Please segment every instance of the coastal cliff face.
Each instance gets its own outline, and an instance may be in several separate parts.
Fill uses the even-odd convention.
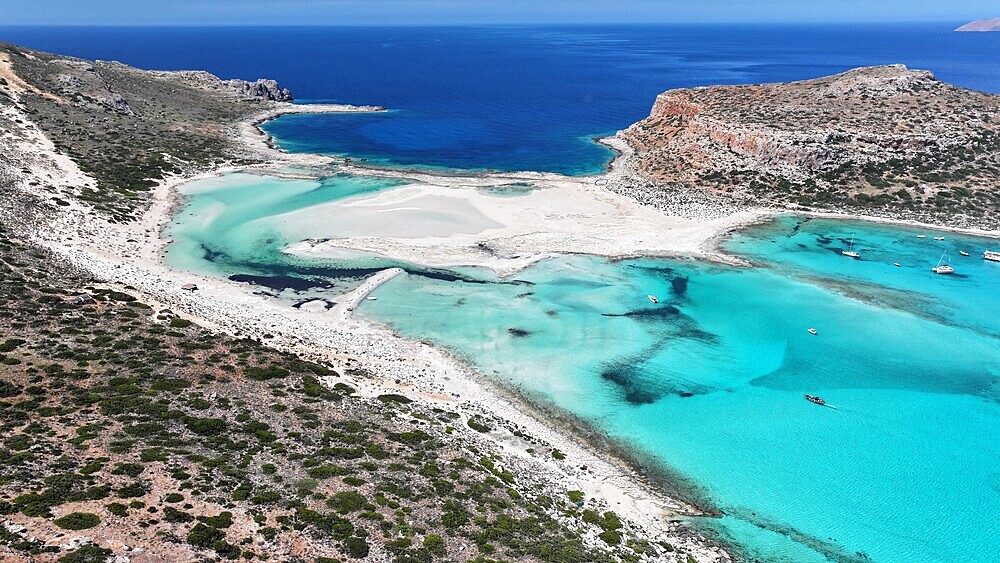
[[[9,107],[25,113],[55,145],[59,151],[73,159],[85,173],[96,180],[96,185],[78,197],[120,222],[132,220],[143,206],[147,191],[166,175],[209,168],[226,162],[241,163],[247,156],[229,141],[231,131],[239,121],[275,103],[291,99],[291,93],[272,80],[223,80],[204,71],[144,71],[117,62],[91,61],[45,53],[0,42],[0,108]]]
[[[635,151],[630,164],[638,174],[658,184],[647,197],[680,185],[759,204],[793,205],[853,211],[897,218],[923,218],[947,224],[957,220],[966,225],[996,225],[1000,218],[1000,96],[965,90],[939,81],[930,73],[898,65],[860,68],[829,77],[792,83],[710,87],[673,90],[659,95],[649,116],[619,134]]]
[[[973,21],[965,24],[956,29],[955,31],[966,32],[983,32],[1000,31],[1000,18],[987,18]]]

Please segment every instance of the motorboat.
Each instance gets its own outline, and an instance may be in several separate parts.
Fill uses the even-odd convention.
[[[821,406],[826,406],[826,401],[820,397],[807,394],[803,396],[808,400],[808,401]]]
[[[659,302],[656,296],[652,295],[647,295],[647,297],[652,303],[656,304],[660,303]]]
[[[818,335],[818,331],[814,328],[809,328],[808,331],[811,335]]]
[[[1000,262],[1000,251],[985,251],[983,255],[983,259],[990,261]]]

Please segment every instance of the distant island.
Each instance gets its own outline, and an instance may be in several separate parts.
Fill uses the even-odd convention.
[[[985,18],[969,22],[957,28],[955,31],[964,32],[993,32],[1000,31],[1000,18]]]

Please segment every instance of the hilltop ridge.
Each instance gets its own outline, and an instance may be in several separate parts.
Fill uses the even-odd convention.
[[[984,18],[969,22],[957,28],[955,31],[964,32],[989,32],[1000,31],[1000,18]]]
[[[806,207],[958,226],[995,227],[1000,219],[1000,119],[1000,96],[963,89],[937,80],[930,72],[894,65],[856,68],[833,76],[787,83],[689,88],[666,91],[657,97],[649,117],[618,134],[635,152],[628,160],[628,168],[654,184],[631,193],[652,203],[679,186],[756,205]]]

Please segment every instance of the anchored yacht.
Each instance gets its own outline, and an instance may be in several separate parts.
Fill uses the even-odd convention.
[[[854,237],[852,235],[848,250],[842,251],[842,255],[857,259],[861,256],[853,250],[854,241]]]
[[[954,269],[946,260],[946,253],[941,256],[938,263],[931,271],[937,274],[950,274],[954,273]]]

